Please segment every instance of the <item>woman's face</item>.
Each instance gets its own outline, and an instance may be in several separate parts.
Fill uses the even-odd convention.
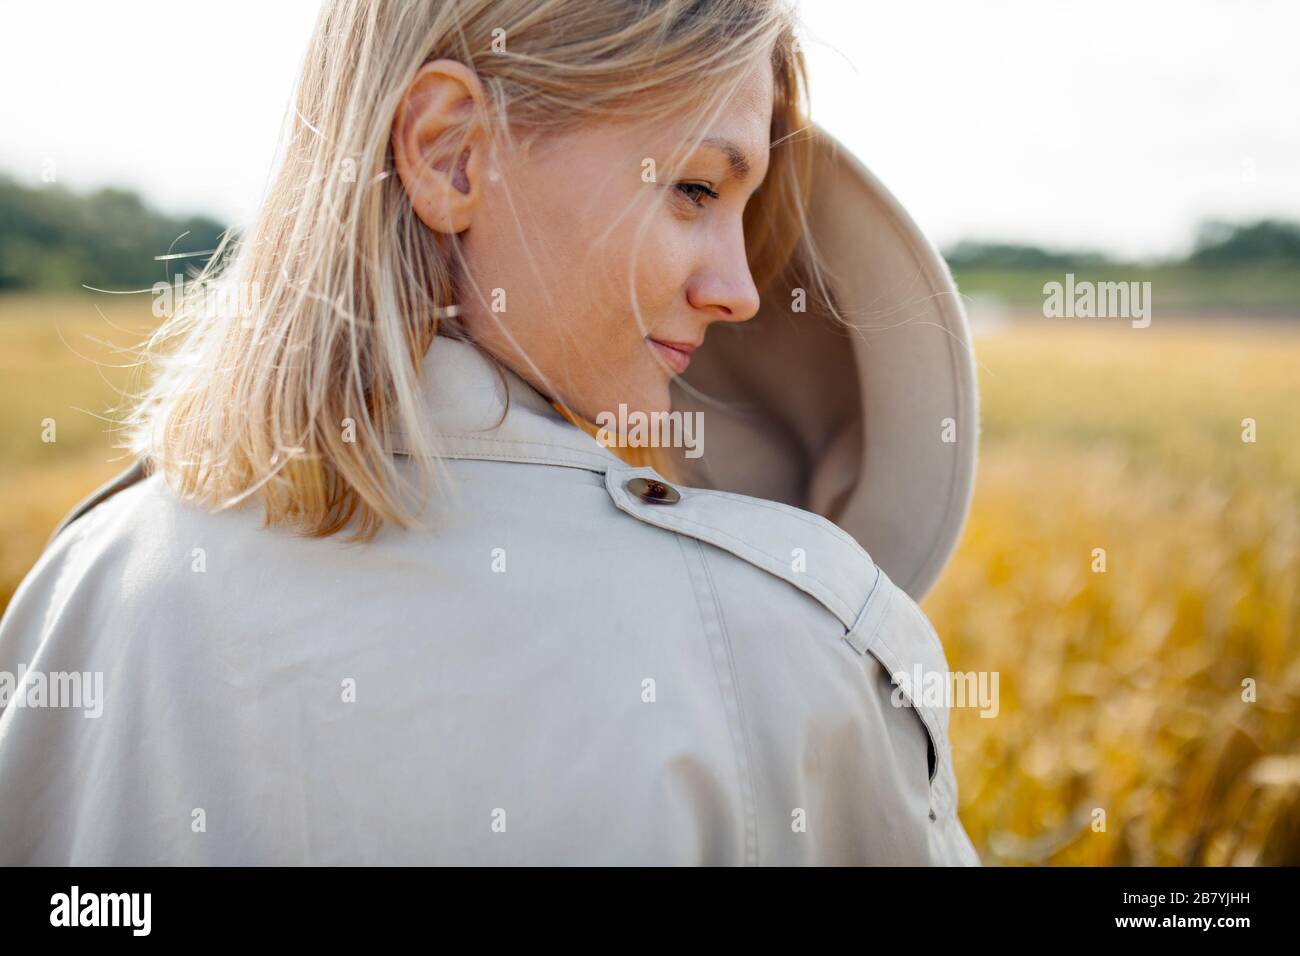
[[[678,176],[666,173],[670,153],[686,141],[697,117],[689,114],[669,125],[607,124],[549,138],[511,155],[476,156],[477,140],[455,169],[449,163],[427,180],[450,176],[454,189],[435,197],[436,213],[412,195],[422,219],[444,232],[458,232],[469,274],[460,278],[462,319],[474,337],[545,394],[593,422],[601,412],[668,410],[670,376],[682,372],[714,321],[746,321],[757,313],[760,301],[747,262],[742,222],[744,207],[767,173],[774,84],[769,65],[758,65],[722,115],[693,137],[689,155]],[[400,112],[394,134],[395,155],[409,194],[412,190],[397,144],[403,121]],[[424,100],[454,102],[454,95],[426,96]],[[648,220],[640,242],[637,229]]]

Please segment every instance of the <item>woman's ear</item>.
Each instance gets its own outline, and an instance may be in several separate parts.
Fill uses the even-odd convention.
[[[391,131],[391,147],[398,176],[417,216],[431,229],[445,233],[459,233],[468,227],[484,187],[486,136],[474,117],[474,105],[483,106],[483,88],[474,71],[454,60],[442,59],[423,64],[408,88],[396,112]]]

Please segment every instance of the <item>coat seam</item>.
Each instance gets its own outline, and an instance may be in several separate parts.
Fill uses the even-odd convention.
[[[558,444],[495,439],[475,438],[467,436],[449,436],[457,442],[471,443],[488,442],[510,449],[522,449],[518,451],[509,450],[462,448],[449,447],[439,451],[436,458],[521,462],[521,463],[536,462],[572,467],[604,473],[609,469],[610,463],[594,455]],[[554,448],[565,455],[528,454],[527,449],[545,449]],[[411,455],[406,450],[402,454]]]
[[[721,497],[729,500],[739,498],[747,504],[773,511],[823,531],[869,560],[870,556],[858,541],[842,528],[829,520],[810,512],[767,499],[704,488],[689,487],[690,497]]]
[[[735,663],[735,655],[713,575],[701,543],[697,539],[695,543],[711,592],[727,658],[738,716],[741,741],[745,755],[745,767],[749,792],[746,811],[746,826],[747,864],[756,865],[758,856],[755,793],[753,778],[754,763],[740,682]]]
[[[700,583],[692,574],[692,581],[707,638],[710,632],[706,602],[712,605],[712,615],[725,659],[731,687],[730,702],[735,712],[735,726],[731,733],[736,762],[741,781],[745,846],[744,866],[756,866],[758,856],[755,793],[753,778],[753,762],[734,654],[716,585],[701,542],[690,537],[705,581]],[[685,558],[685,543],[682,536],[676,536]],[[712,652],[710,657],[714,664],[715,676],[720,677],[717,671],[717,662]],[[725,703],[728,696],[720,683]],[[707,598],[702,590],[705,585],[707,589]]]
[[[571,443],[512,438],[501,438],[488,435],[459,432],[435,432],[433,440],[451,445],[464,444],[495,446],[503,448],[553,449],[561,455],[556,459],[543,459],[561,461],[574,466],[603,471],[622,462],[610,453],[602,453],[601,446],[596,445],[596,450],[577,446]],[[495,447],[456,450],[440,446],[434,457],[446,458],[457,457],[470,457],[485,460],[510,460],[515,456],[507,451],[504,455]],[[413,454],[404,442],[398,442],[391,447],[392,452],[409,456]],[[527,456],[531,461],[538,456]]]

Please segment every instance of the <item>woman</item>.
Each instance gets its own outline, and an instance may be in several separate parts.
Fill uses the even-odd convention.
[[[768,0],[671,3],[498,0],[414,4],[343,0],[325,4],[303,68],[282,165],[252,230],[217,260],[147,349],[154,377],[130,416],[127,445],[143,464],[72,514],[22,585],[0,625],[0,668],[28,676],[0,717],[0,861],[39,863],[975,864],[979,860],[959,821],[945,707],[911,698],[912,675],[948,667],[939,641],[916,604],[950,554],[969,501],[977,416],[963,321],[942,263],[871,176],[806,119],[804,75],[788,9]],[[32,700],[72,672],[103,688],[96,709]]]

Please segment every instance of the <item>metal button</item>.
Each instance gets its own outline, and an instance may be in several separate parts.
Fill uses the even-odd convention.
[[[680,501],[681,496],[676,489],[662,481],[638,477],[629,480],[625,486],[627,490],[644,502],[654,504],[673,504]]]

